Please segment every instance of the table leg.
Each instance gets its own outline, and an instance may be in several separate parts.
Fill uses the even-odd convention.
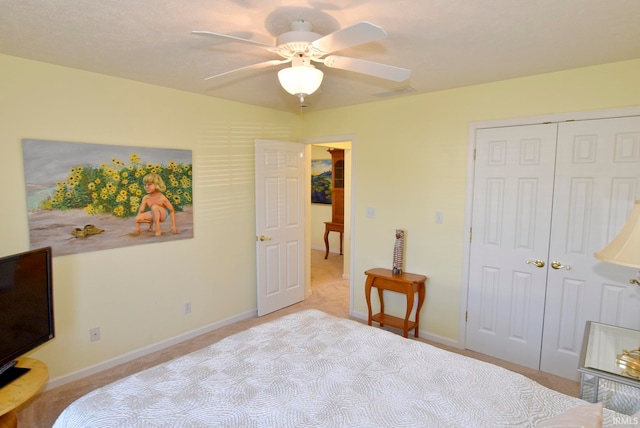
[[[0,417],[0,428],[16,428],[17,426],[17,419],[15,411],[11,411],[1,416]]]
[[[381,316],[384,315],[384,302],[383,289],[381,288],[377,288],[379,298],[380,306],[380,312]],[[379,323],[380,327],[383,327],[384,325],[385,324]]]
[[[329,250],[329,241],[328,237],[329,233],[329,228],[327,227],[325,227],[324,241],[325,243],[326,251],[324,259],[326,259],[328,258]]]
[[[408,324],[411,311],[413,307],[414,299],[414,293],[412,289],[407,292],[407,305],[405,317],[404,322],[404,327],[403,331],[405,339],[406,338],[408,338]]]
[[[419,315],[425,299],[425,288],[426,288],[424,283],[421,283],[418,288],[418,302],[415,319],[416,324],[415,331],[415,337],[418,338],[419,336]]]
[[[365,285],[365,294],[368,310],[368,325],[371,326],[372,324],[372,315],[371,298],[370,293],[371,295],[371,289],[374,278],[369,276],[368,275]]]

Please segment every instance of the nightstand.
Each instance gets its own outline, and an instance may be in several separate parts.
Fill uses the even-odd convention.
[[[592,403],[602,402],[604,407],[623,414],[632,415],[640,410],[640,378],[633,376],[639,373],[628,373],[618,366],[616,359],[625,351],[637,350],[640,345],[640,331],[588,321],[586,326],[579,368],[581,376],[581,398]]]

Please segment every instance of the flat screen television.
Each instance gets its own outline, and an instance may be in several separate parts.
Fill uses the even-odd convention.
[[[54,338],[54,323],[52,277],[52,247],[44,247],[0,258],[0,388],[26,372],[28,369],[16,366],[16,359],[48,341]]]

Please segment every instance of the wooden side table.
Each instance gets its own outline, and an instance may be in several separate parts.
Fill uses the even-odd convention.
[[[46,365],[42,362],[32,358],[22,357],[18,359],[17,367],[23,367],[31,369],[18,378],[0,389],[0,428],[13,428],[17,426],[17,418],[14,410],[34,396],[44,385],[48,379],[48,370]]]
[[[340,255],[344,254],[343,253],[343,243],[344,223],[325,222],[325,229],[324,240],[326,249],[325,258],[326,259],[328,258],[329,250],[329,239],[328,241],[329,232],[334,231],[340,233]]]
[[[414,336],[419,338],[419,321],[420,311],[424,302],[425,296],[425,284],[427,277],[423,275],[404,273],[395,276],[390,269],[376,268],[365,271],[367,278],[365,285],[365,293],[368,309],[368,325],[372,326],[372,321],[379,323],[381,327],[387,325],[403,330],[405,339],[407,338],[409,329],[415,329]],[[387,290],[405,294],[407,299],[407,304],[406,313],[404,319],[390,315],[384,313],[384,306],[383,291]],[[377,287],[380,304],[380,313],[372,315],[371,298],[371,287]],[[418,303],[414,321],[409,320],[410,315],[414,302],[414,296],[417,291],[418,295]]]

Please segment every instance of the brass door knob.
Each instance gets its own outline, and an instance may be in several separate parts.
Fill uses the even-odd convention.
[[[552,261],[551,266],[553,269],[557,270],[562,269],[571,270],[571,267],[562,265],[560,262],[556,261]]]
[[[272,238],[262,235],[260,235],[259,240],[262,241],[268,241],[272,239]]]
[[[530,260],[528,260],[527,259],[526,264],[532,264],[539,268],[543,268],[545,266],[545,262],[542,260],[539,259],[534,261]]]

